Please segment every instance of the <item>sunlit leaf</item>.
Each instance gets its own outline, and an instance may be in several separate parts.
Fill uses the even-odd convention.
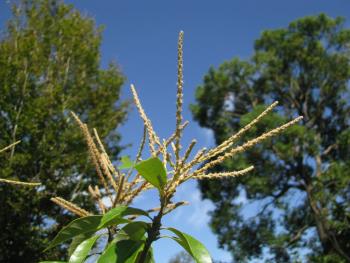
[[[91,237],[95,232],[96,231],[91,231],[93,232],[88,232],[77,236],[73,238],[73,239],[69,246],[68,251],[68,256],[71,256],[72,254],[80,243],[81,243],[85,240]]]
[[[89,216],[76,219],[71,222],[66,226],[62,228],[50,244],[48,248],[45,249],[45,251],[51,248],[56,246],[61,243],[73,238],[77,236],[88,232],[97,231],[99,226],[101,222],[102,216],[98,215],[93,215],[95,216]]]
[[[138,163],[135,167],[136,169],[140,174],[143,177],[150,183],[161,191],[164,187],[166,185],[167,179],[166,170],[161,160],[156,157],[155,157]]]
[[[133,167],[134,165],[134,164],[130,159],[128,156],[124,156],[122,157],[121,158],[121,165],[117,168],[122,169],[129,169]]]
[[[118,263],[134,263],[138,254],[142,250],[144,242],[145,241],[139,240],[133,240],[128,239],[124,240],[121,240],[117,242],[112,242],[98,259],[97,263],[111,263],[109,262]]]
[[[138,254],[143,248],[146,230],[149,228],[149,224],[143,222],[135,221],[137,222],[132,222],[124,226],[118,233],[115,239],[111,242],[107,248],[99,258],[98,263],[117,262],[127,262],[134,263]],[[146,262],[152,262],[151,260]],[[121,251],[126,249],[126,251]]]
[[[90,216],[79,218],[73,221],[66,226],[61,230],[50,244],[48,248],[45,249],[45,251],[55,246],[68,240],[83,234],[91,232],[95,232],[111,225],[116,225],[131,222],[123,217],[125,216],[132,215],[140,215],[149,216],[147,212],[143,210],[135,208],[124,206],[119,206],[112,209],[109,212],[102,216],[100,215]]]
[[[103,216],[100,223],[99,228],[103,228],[112,225],[120,223],[124,216],[133,215],[143,215],[148,217],[149,216],[147,212],[143,210],[135,208],[124,206],[119,206],[117,207],[112,209],[104,215]],[[124,223],[127,222],[124,219]]]
[[[83,263],[97,240],[100,236],[101,235],[96,235],[84,241],[80,244],[77,247],[71,256],[69,260],[69,263]]]
[[[172,237],[172,239],[176,241],[179,244],[194,258],[197,263],[212,263],[212,260],[208,251],[203,244],[196,239],[191,236],[180,231],[174,228],[166,228],[170,231],[174,233],[177,237]]]
[[[129,238],[127,239],[136,240],[141,240],[144,236],[147,230],[151,226],[145,222],[138,221],[134,221],[126,225],[119,231],[118,235],[125,235]]]

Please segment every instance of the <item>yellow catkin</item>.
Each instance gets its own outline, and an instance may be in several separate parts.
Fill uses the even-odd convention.
[[[97,192],[96,193],[94,189],[93,189],[91,185],[89,185],[88,188],[88,190],[93,199],[98,203],[100,209],[103,214],[106,212],[106,208],[103,203],[101,199],[101,197],[99,191]],[[98,191],[98,188],[96,185],[97,189]]]
[[[118,204],[122,203],[123,194],[123,190],[124,186],[125,177],[123,174],[120,178],[117,193],[116,191],[116,195],[115,198],[113,202],[113,206],[116,206],[114,205]]]
[[[102,172],[100,160],[100,153],[97,148],[95,143],[88,130],[88,128],[86,124],[84,124],[84,133],[86,140],[88,148],[92,161],[95,166],[96,171],[99,177],[102,184],[106,189],[108,192],[108,188],[107,183],[104,176]]]
[[[146,140],[147,127],[145,126],[144,125],[143,134],[140,145],[138,151],[136,155],[136,162],[139,162],[141,159],[142,154]]]
[[[115,176],[116,182],[117,182],[120,176],[120,172],[115,168],[110,159],[108,155],[106,154],[104,154],[104,157],[107,165],[111,173]]]
[[[171,144],[170,144],[173,152],[175,153],[176,151],[176,147],[174,143],[172,141]],[[180,147],[180,146],[179,145],[179,147]]]
[[[143,182],[139,187],[134,190],[129,194],[124,197],[120,202],[127,204],[127,205],[131,203],[133,199],[139,195],[139,194],[145,190],[149,189],[149,183],[147,182]]]
[[[116,180],[113,176],[113,175],[117,177],[118,177],[119,173],[115,168],[111,161],[99,136],[96,129],[93,129],[96,140],[102,152],[100,155],[100,161],[104,174],[106,175],[110,182],[113,188],[116,190],[117,186],[115,185],[117,184]]]
[[[0,153],[12,148],[13,147],[19,143],[21,142],[19,141],[17,141],[13,143],[1,149],[0,148]]]
[[[211,161],[206,164],[201,168],[198,170],[194,172],[194,176],[203,173],[207,170],[221,163],[228,158],[229,158],[236,154],[243,152],[257,144],[279,133],[280,133],[287,128],[299,121],[304,117],[301,116],[281,126],[263,134],[260,136],[247,142],[241,146],[234,148],[227,152],[223,155],[218,157],[216,160]]]
[[[176,135],[175,132],[166,140],[166,147],[167,147],[172,143],[175,138]],[[180,126],[180,130],[183,131],[184,129],[189,123],[190,122],[186,121]],[[158,149],[156,152],[156,156],[157,156],[161,153],[161,149]]]
[[[35,182],[25,182],[13,180],[11,180],[0,178],[0,183],[4,183],[13,185],[17,185],[28,186],[32,187],[41,185],[41,183]]]
[[[210,150],[209,150],[207,154],[201,158],[201,161],[207,160],[212,158],[220,154],[225,151],[232,146],[232,145],[236,140],[253,126],[257,123],[267,114],[274,108],[278,105],[278,101],[276,101],[267,108],[258,116],[248,124],[242,128],[239,132],[233,135],[218,146]]]
[[[190,154],[197,141],[196,140],[192,140],[183,157],[177,165],[175,165],[174,174],[173,178],[171,179],[170,184],[171,184],[177,180],[181,174],[182,170],[181,168],[182,168]]]
[[[236,171],[228,172],[211,173],[199,175],[198,175],[192,178],[196,179],[200,179],[198,180],[205,179],[221,179],[227,177],[237,177],[245,174],[253,170],[254,168],[254,166],[252,166],[248,167],[248,168]]]
[[[83,134],[88,147],[88,151],[90,155],[90,157],[95,167],[98,176],[100,180],[100,181],[105,189],[107,194],[111,200],[112,202],[112,199],[107,183],[101,170],[100,163],[100,154],[95,144],[86,124],[84,124],[74,112],[70,112],[78,124]]]
[[[166,208],[166,212],[165,210],[164,214],[167,214],[174,210],[180,206],[187,205],[189,205],[189,202],[185,201],[178,201],[180,202],[168,204]]]
[[[135,88],[133,84],[131,84],[131,89],[133,96],[135,104],[139,112],[141,118],[143,119],[144,123],[144,124],[147,128],[148,133],[149,137],[149,144],[152,155],[153,155],[156,153],[155,144],[159,145],[160,147],[160,141],[158,137],[154,131],[151,121],[148,118],[142,106]]]
[[[198,151],[194,158],[181,169],[180,174],[184,175],[188,171],[194,166],[199,164],[200,163],[202,162],[200,160],[203,155],[204,155],[207,150],[205,147]]]
[[[175,166],[175,165],[172,161],[172,155],[171,154],[167,152],[167,161],[174,170]]]
[[[166,167],[167,167],[167,150],[166,141],[167,140],[163,139],[163,143],[161,148],[161,152],[163,157],[163,166]]]
[[[182,116],[183,94],[183,35],[184,35],[183,31],[180,31],[179,35],[178,44],[178,62],[177,91],[176,112],[176,119],[175,140],[175,151],[176,165],[179,165],[180,159],[179,154],[180,150],[180,146],[181,134],[180,125],[182,121]]]
[[[102,165],[102,169],[104,173],[109,180],[110,183],[115,191],[117,191],[118,187],[116,182],[111,173],[108,166],[108,162],[106,158],[106,154],[102,153],[100,156],[101,161],[100,161]]]
[[[60,197],[55,197],[50,199],[52,201],[63,208],[68,210],[73,213],[81,217],[83,217],[91,215],[89,212],[66,200]]]
[[[95,187],[94,191],[98,199],[99,206],[105,211],[107,211],[107,209],[102,200],[102,197],[98,186],[96,184]]]
[[[99,146],[102,152],[103,153],[107,154],[104,146],[100,138],[96,129],[94,127],[93,132],[94,130],[94,135]]]
[[[183,158],[182,159],[182,163],[185,163],[186,161],[190,155],[194,147],[197,142],[195,139],[193,139],[190,144],[185,153]]]

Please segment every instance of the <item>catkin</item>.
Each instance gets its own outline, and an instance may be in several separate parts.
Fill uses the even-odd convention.
[[[155,146],[156,143],[159,147],[160,145],[160,141],[158,137],[154,131],[151,121],[150,121],[145,113],[138,96],[135,88],[133,84],[131,84],[131,89],[136,107],[137,107],[141,118],[143,119],[144,123],[144,124],[147,128],[148,133],[149,137],[149,144],[151,152],[154,155],[156,151]]]
[[[254,169],[254,166],[250,166],[250,167],[238,171],[226,172],[211,173],[199,175],[195,176],[194,178],[199,180],[206,179],[220,179],[226,177],[235,177],[243,175],[249,172]]]
[[[53,197],[55,198],[51,198],[51,202],[52,201],[63,208],[68,210],[73,213],[81,217],[83,217],[91,215],[89,212],[66,200],[60,197]]]
[[[263,134],[260,136],[247,142],[241,146],[232,149],[224,154],[224,155],[220,156],[215,160],[211,161],[206,164],[201,168],[194,172],[194,176],[198,174],[204,173],[207,170],[214,167],[216,165],[221,163],[225,160],[237,154],[245,151],[257,144],[281,132],[292,125],[299,121],[304,117],[301,116],[281,126]]]
[[[267,114],[274,108],[278,105],[278,101],[277,101],[272,104],[266,109],[257,117],[248,124],[242,128],[239,132],[233,135],[218,146],[213,149],[209,150],[207,154],[201,158],[201,162],[207,159],[210,159],[220,154],[232,146],[232,144],[253,126],[257,123]]]
[[[0,182],[9,184],[14,185],[31,186],[37,186],[41,185],[41,183],[33,182],[25,182],[21,181],[11,180],[0,178]]]
[[[0,153],[5,151],[13,147],[19,143],[21,142],[19,141],[17,141],[13,143],[1,149],[0,148]]]
[[[183,31],[180,31],[179,35],[178,44],[178,67],[177,88],[177,92],[176,113],[176,119],[175,140],[175,151],[176,165],[179,165],[180,159],[179,153],[180,151],[180,146],[181,134],[180,125],[182,121],[182,116],[183,94],[183,35],[184,35]]]

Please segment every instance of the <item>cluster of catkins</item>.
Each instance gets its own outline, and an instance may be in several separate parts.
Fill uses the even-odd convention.
[[[268,107],[258,116],[235,134],[216,147],[208,150],[205,148],[200,149],[190,161],[189,159],[196,142],[194,139],[185,150],[183,156],[179,156],[182,148],[181,139],[184,129],[188,125],[188,121],[183,122],[182,112],[183,98],[183,32],[181,31],[179,35],[178,48],[178,67],[176,113],[176,128],[172,135],[168,138],[161,141],[154,129],[141,104],[135,88],[132,84],[131,89],[136,107],[144,124],[144,130],[138,153],[135,159],[135,163],[141,161],[141,158],[147,138],[151,157],[159,157],[162,161],[164,166],[167,170],[168,180],[163,194],[166,199],[167,208],[166,213],[181,205],[186,204],[186,202],[172,203],[171,200],[179,185],[190,179],[218,179],[226,177],[234,177],[243,175],[255,168],[250,166],[242,170],[213,173],[208,172],[212,168],[235,155],[243,152],[257,144],[279,133],[299,121],[303,117],[298,117],[291,121],[242,144],[237,146],[234,145],[240,137],[272,110],[279,103],[275,102]],[[82,123],[78,117],[73,112],[72,115],[77,122],[84,135],[88,148],[91,160],[95,167],[100,183],[101,190],[96,186],[89,186],[88,190],[92,198],[96,201],[101,213],[105,213],[110,209],[120,204],[129,205],[135,197],[153,186],[142,178],[132,166],[125,172],[114,166],[107,153],[95,128],[92,136],[86,124]],[[79,216],[86,216],[92,214],[91,213],[60,197],[53,197],[52,201],[64,208]],[[108,208],[103,199],[107,198],[110,200]],[[154,208],[149,211],[156,211],[158,208]]]

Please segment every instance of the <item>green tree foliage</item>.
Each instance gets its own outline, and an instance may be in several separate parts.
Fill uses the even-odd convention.
[[[171,259],[170,259],[169,263],[192,263],[194,262],[189,254],[185,252],[181,251],[181,252],[177,254]]]
[[[97,28],[92,19],[81,15],[78,11],[60,1],[42,0],[23,1],[12,7],[13,15],[1,37],[0,44],[0,146],[5,146],[17,140],[22,140],[16,147],[0,156],[0,177],[26,181],[40,181],[42,186],[32,189],[0,185],[0,224],[1,228],[0,243],[0,262],[37,262],[48,242],[58,230],[56,223],[65,224],[71,219],[71,215],[59,208],[50,201],[50,197],[58,195],[92,210],[95,208],[86,194],[87,185],[96,181],[96,177],[87,157],[86,148],[79,128],[72,121],[68,111],[73,111],[92,126],[97,128],[101,137],[107,143],[109,152],[115,159],[120,149],[118,145],[119,136],[115,129],[125,118],[127,104],[120,101],[120,90],[125,78],[113,63],[106,69],[100,69],[101,28]],[[61,258],[61,250],[51,250],[51,257]]]
[[[204,197],[212,200],[217,208],[212,212],[211,226],[219,238],[220,245],[230,251],[237,262],[244,262],[256,258],[262,258],[276,262],[287,262],[300,259],[307,253],[308,260],[312,262],[341,262],[350,261],[350,172],[350,94],[349,90],[350,72],[350,30],[344,27],[344,20],[340,18],[333,19],[321,13],[322,15],[306,17],[292,22],[287,28],[265,31],[255,43],[255,53],[251,60],[245,61],[234,59],[221,65],[218,69],[211,68],[204,79],[204,84],[196,90],[196,104],[192,106],[193,115],[200,125],[213,130],[217,145],[242,127],[255,117],[269,104],[277,100],[280,106],[245,135],[250,138],[262,133],[266,129],[298,115],[304,116],[303,122],[293,127],[281,135],[215,168],[217,171],[243,168],[252,162],[256,169],[249,175],[239,178],[216,181],[212,180],[202,181],[200,185]]]

